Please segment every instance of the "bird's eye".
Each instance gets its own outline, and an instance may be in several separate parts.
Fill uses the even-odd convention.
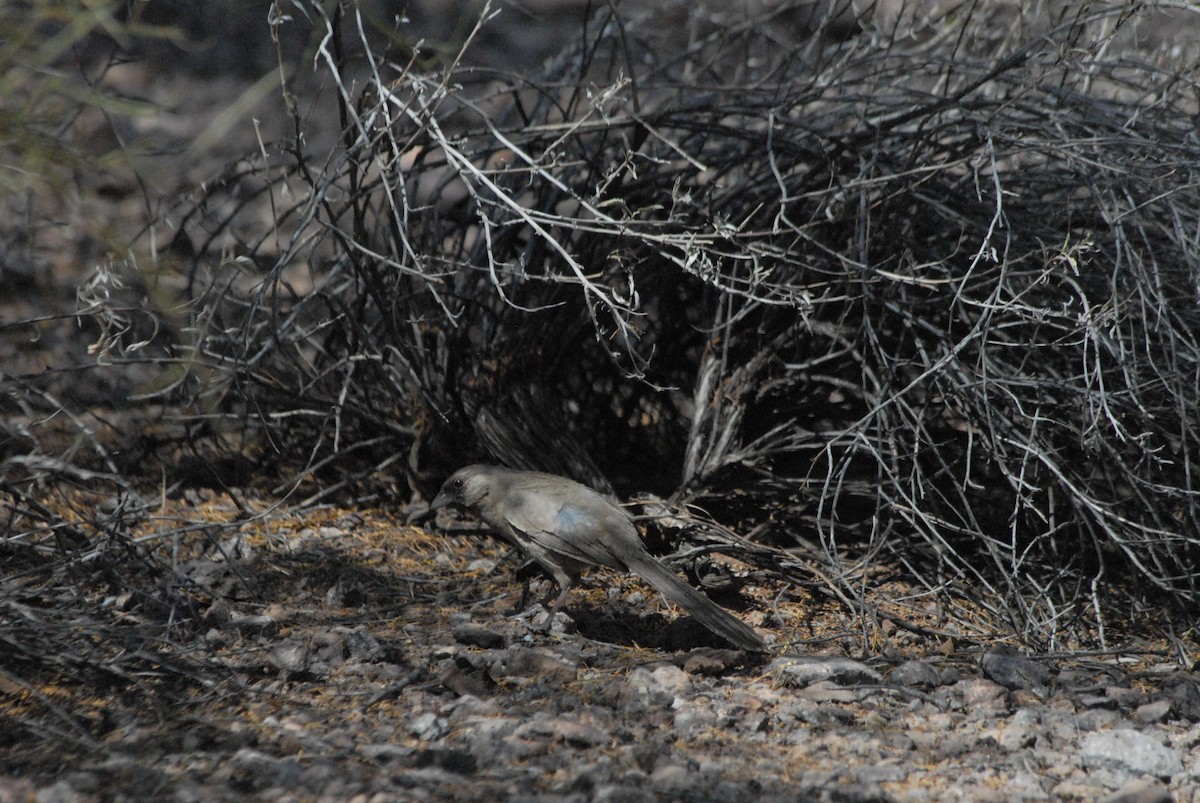
[[[452,484],[453,488],[456,490],[461,490],[464,484],[462,479],[455,479]]]

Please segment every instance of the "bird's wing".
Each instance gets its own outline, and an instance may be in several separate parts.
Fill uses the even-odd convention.
[[[532,551],[540,550],[572,559],[580,563],[623,569],[626,563],[614,555],[604,535],[609,532],[612,540],[619,542],[622,538],[621,525],[633,528],[627,518],[617,523],[609,511],[593,509],[594,506],[557,501],[540,494],[514,492],[508,497],[511,503],[504,512],[505,518],[520,540],[527,541]]]

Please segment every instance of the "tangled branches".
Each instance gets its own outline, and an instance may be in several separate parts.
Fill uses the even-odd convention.
[[[1083,616],[1103,627],[1114,583],[1135,594],[1154,587],[1194,611],[1200,507],[1197,490],[1200,299],[1200,146],[1195,133],[1194,65],[1163,70],[1110,55],[1129,8],[1033,29],[972,18],[942,20],[925,35],[834,37],[827,25],[799,34],[780,16],[735,26],[698,13],[687,38],[664,47],[662,21],[603,16],[535,80],[466,71],[432,76],[379,57],[355,76],[336,56],[353,25],[330,19],[324,66],[337,81],[344,141],[319,171],[298,151],[294,176],[308,192],[287,218],[291,239],[252,293],[219,293],[225,325],[207,330],[204,358],[220,366],[249,409],[269,410],[273,437],[320,456],[308,473],[323,494],[320,470],[358,453],[377,471],[404,460],[410,491],[419,495],[449,465],[475,455],[574,475],[594,483],[655,489],[710,509],[780,546],[815,536],[841,585],[853,592],[880,553],[896,557],[929,591],[974,587],[1028,639],[1049,643]],[[984,29],[996,36],[966,47],[964,31]]]

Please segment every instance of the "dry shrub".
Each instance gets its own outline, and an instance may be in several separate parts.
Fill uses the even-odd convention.
[[[826,25],[803,31],[783,11],[743,22],[700,10],[683,27],[653,15],[624,20],[607,10],[536,79],[449,70],[432,76],[377,57],[355,72],[334,57],[356,29],[354,14],[332,20],[323,68],[338,82],[345,141],[323,164],[302,172],[309,187],[282,253],[246,302],[226,291],[223,303],[245,305],[233,324],[208,336],[244,404],[271,411],[274,437],[312,454],[311,478],[324,466],[404,469],[412,493],[423,494],[447,467],[475,457],[568,473],[600,485],[670,492],[783,547],[814,540],[845,590],[858,594],[866,565],[888,555],[907,567],[927,593],[971,588],[1029,640],[1051,644],[1082,617],[1103,626],[1114,585],[1136,596],[1154,589],[1195,610],[1198,515],[1193,463],[1197,456],[1198,206],[1193,62],[1158,69],[1114,45],[1136,9],[1023,16],[987,5],[928,23],[840,38]]]
[[[1029,642],[1052,647],[1083,629],[1095,633],[1157,593],[1195,613],[1198,512],[1196,489],[1200,217],[1194,59],[1156,67],[1117,45],[1140,12],[1134,4],[1102,11],[1061,3],[1020,14],[1004,3],[957,7],[938,20],[881,14],[866,32],[846,32],[845,17],[771,7],[752,17],[702,8],[684,17],[602,11],[537,77],[452,66],[431,75],[401,49],[380,53],[352,6],[301,5],[327,31],[316,65],[333,83],[344,137],[327,155],[305,150],[301,104],[289,163],[213,187],[206,208],[257,179],[214,230],[270,205],[275,228],[216,266],[202,248],[191,275],[196,337],[187,364],[203,408],[260,432],[271,453],[305,464],[275,490],[307,504],[340,494],[375,501],[395,473],[418,499],[453,465],[478,458],[569,474],[603,487],[657,491],[736,526],[757,542],[816,556],[842,596],[861,598],[879,564],[902,566],[916,584],[914,605],[946,593],[974,596]]]

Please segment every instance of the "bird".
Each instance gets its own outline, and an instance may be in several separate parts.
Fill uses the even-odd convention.
[[[454,503],[475,515],[548,571],[561,590],[550,611],[551,618],[564,606],[569,592],[586,566],[604,567],[637,575],[712,631],[740,649],[758,653],[766,651],[765,642],[756,631],[691,586],[647,551],[628,512],[586,485],[556,475],[477,464],[459,469],[446,479],[430,506],[431,511]]]

